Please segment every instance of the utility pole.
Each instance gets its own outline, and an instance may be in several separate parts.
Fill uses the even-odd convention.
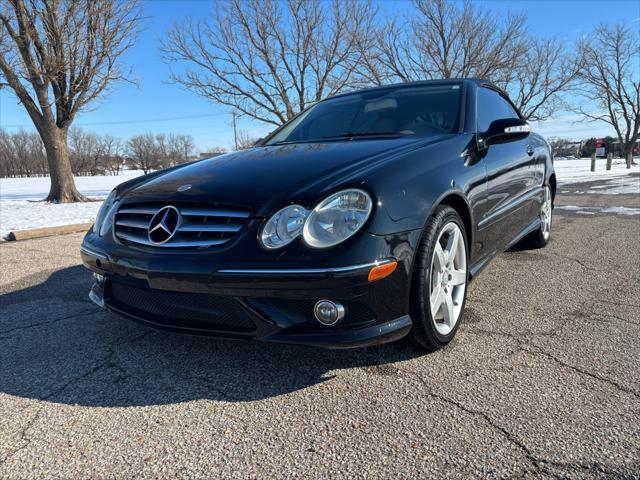
[[[238,148],[237,136],[236,119],[236,113],[234,110],[232,113],[233,130],[234,134],[234,141],[235,149],[237,152]]]

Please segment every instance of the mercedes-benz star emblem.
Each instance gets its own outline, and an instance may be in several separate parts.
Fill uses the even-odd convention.
[[[177,232],[180,221],[180,214],[176,207],[170,206],[166,206],[159,210],[152,218],[148,228],[148,238],[151,243],[155,245],[160,245],[165,243],[171,239],[175,234]]]
[[[177,192],[183,192],[191,189],[192,187],[192,185],[190,184],[185,184],[183,185],[182,185],[177,188]]]

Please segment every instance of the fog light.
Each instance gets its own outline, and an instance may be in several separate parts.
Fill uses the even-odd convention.
[[[93,273],[93,278],[96,283],[101,286],[104,284],[105,277],[102,275],[95,273]]]
[[[317,320],[324,325],[333,325],[340,321],[345,316],[345,308],[339,303],[326,300],[320,300],[315,304],[314,313]]]

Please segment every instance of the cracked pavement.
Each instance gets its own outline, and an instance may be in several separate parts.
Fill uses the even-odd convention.
[[[505,477],[514,478],[640,478],[640,216],[580,215],[556,210],[551,244],[544,250],[505,252],[471,284],[463,323],[454,342],[444,350],[426,356],[404,342],[367,349],[339,351],[194,337],[155,331],[100,310],[86,299],[91,275],[80,266],[78,250],[81,234],[0,244],[0,478],[152,477],[157,478],[262,478],[307,477],[434,478]],[[588,195],[598,205],[620,205],[626,196]],[[558,198],[558,202],[576,203],[576,198]]]

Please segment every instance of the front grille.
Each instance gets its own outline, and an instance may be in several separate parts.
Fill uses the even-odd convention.
[[[154,323],[166,326],[205,330],[247,332],[255,331],[255,326],[246,312],[233,298],[202,294],[165,291],[139,288],[114,282],[109,282],[109,303],[117,309]]]
[[[177,230],[173,237],[165,243],[160,244],[151,242],[148,235],[149,225],[154,216],[168,204],[155,202],[151,203],[127,204],[122,206],[117,212],[114,219],[114,231],[117,238],[124,242],[157,247],[188,248],[205,248],[225,244],[234,238],[243,227],[250,215],[248,210],[236,207],[216,206],[211,206],[200,204],[172,204],[179,212],[180,216],[177,226]]]

